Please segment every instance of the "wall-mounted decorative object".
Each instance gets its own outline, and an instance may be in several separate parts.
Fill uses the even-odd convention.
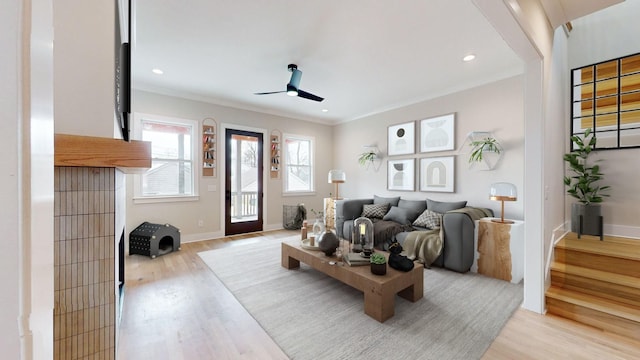
[[[491,137],[486,137],[479,140],[475,140],[470,143],[470,145],[472,148],[471,153],[469,157],[469,163],[476,162],[482,162],[484,159],[484,155],[486,152],[490,153],[494,153],[501,154],[501,147],[495,138]]]
[[[415,122],[410,122],[406,123],[394,125],[388,127],[388,156],[412,154],[415,153]]]
[[[388,190],[411,191],[415,191],[415,159],[405,159],[401,160],[388,160]]]
[[[503,155],[504,150],[497,139],[493,136],[492,132],[482,131],[475,131],[469,133],[460,151],[468,155],[469,168],[480,170],[493,170],[498,164]]]
[[[272,130],[270,137],[270,179],[278,179],[280,174],[281,148],[281,133],[277,130]]]
[[[637,93],[640,88],[640,53],[630,55],[577,68],[571,70],[572,94],[571,121],[571,136],[584,136],[586,129],[592,129],[593,134],[598,138],[597,146],[594,150],[632,148],[640,148],[640,137],[637,130],[640,125],[640,98]],[[576,148],[572,140],[572,151]]]
[[[360,165],[366,169],[369,169],[369,167],[373,166],[374,170],[377,171],[379,170],[382,160],[380,156],[380,152],[377,146],[373,145],[367,145],[362,147],[364,147],[366,151],[360,154],[359,153],[358,161]]]
[[[202,145],[203,163],[202,176],[207,176],[216,177],[217,173],[217,132],[216,120],[209,118],[203,119],[202,132]]]
[[[424,158],[420,159],[420,191],[441,192],[454,192],[455,177],[455,169],[454,156],[442,157]]]
[[[451,150],[455,150],[455,113],[449,114],[422,120],[420,122],[420,152],[430,152]]]

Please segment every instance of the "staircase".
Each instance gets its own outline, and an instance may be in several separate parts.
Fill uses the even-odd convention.
[[[606,237],[600,242],[599,237],[584,235],[578,240],[576,233],[569,233],[555,245],[554,261],[551,265],[551,286],[546,293],[546,303],[548,313],[560,316],[610,332],[640,340],[640,240],[635,240],[616,237]]]

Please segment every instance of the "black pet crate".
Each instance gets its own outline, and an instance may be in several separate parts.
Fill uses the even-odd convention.
[[[169,224],[157,224],[144,222],[131,232],[129,238],[129,255],[136,254],[149,256],[153,259],[160,255],[164,255],[173,251],[180,250],[180,230]]]

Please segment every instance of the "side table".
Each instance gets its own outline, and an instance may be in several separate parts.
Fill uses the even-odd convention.
[[[523,279],[524,273],[524,222],[516,220],[511,224],[498,223],[491,220],[494,218],[483,218],[478,221],[477,228],[477,272],[484,275],[518,284]]]
[[[336,203],[336,199],[332,198],[324,198],[324,211],[325,225],[327,229],[335,229],[335,217]]]

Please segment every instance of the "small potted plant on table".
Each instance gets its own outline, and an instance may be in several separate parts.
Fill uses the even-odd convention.
[[[371,272],[376,275],[385,275],[386,273],[386,258],[383,254],[379,253],[373,253],[370,258]]]

